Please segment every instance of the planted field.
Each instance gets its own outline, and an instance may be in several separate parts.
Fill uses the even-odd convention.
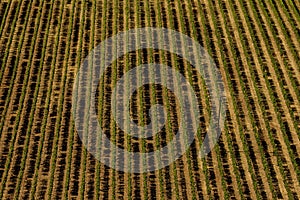
[[[300,2],[291,0],[155,0],[146,1],[138,0],[59,0],[0,0],[0,199],[300,199]],[[200,73],[184,58],[168,51],[153,49],[141,49],[127,53],[111,64],[100,79],[95,96],[97,117],[104,134],[118,147],[133,152],[152,152],[165,146],[172,140],[179,129],[182,100],[169,89],[158,84],[146,84],[133,93],[130,100],[130,118],[141,127],[151,123],[156,128],[156,122],[152,122],[148,112],[152,105],[161,103],[166,111],[166,121],[160,132],[150,138],[138,138],[130,136],[119,127],[114,118],[111,102],[117,82],[129,71],[142,64],[153,63],[163,64],[171,67],[182,74],[193,89],[197,97],[200,124],[193,143],[185,153],[169,165],[158,170],[142,173],[131,173],[119,171],[105,165],[87,150],[78,134],[72,111],[72,96],[85,90],[72,90],[81,65],[91,51],[108,38],[127,30],[145,27],[163,27],[185,34],[203,46],[214,61],[221,74],[226,93],[226,119],[218,142],[206,157],[200,158],[199,153],[210,122],[211,104],[211,96]],[[98,142],[101,147],[100,156],[109,158],[108,162],[113,166],[128,161],[120,159],[117,150]],[[133,79],[141,83],[145,79],[155,79],[156,73],[177,85],[176,79],[162,69],[157,71],[151,71],[145,76],[137,76]],[[166,157],[156,157],[151,160],[142,160],[132,163],[132,167],[143,169],[153,162],[162,163]],[[120,89],[125,93],[116,98],[124,100],[129,93],[130,85]],[[92,71],[86,71],[87,77],[78,76],[80,80],[92,78]],[[180,42],[183,52],[190,47]],[[188,131],[193,125],[183,123]],[[126,113],[119,113],[120,117],[126,118]],[[125,121],[123,126],[129,126],[129,120]],[[119,51],[112,45],[112,51]],[[190,113],[196,112],[191,108]],[[99,59],[96,63],[104,61]]]

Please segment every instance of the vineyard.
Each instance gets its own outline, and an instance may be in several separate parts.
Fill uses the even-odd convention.
[[[151,0],[0,0],[0,199],[300,199],[300,1],[284,0]],[[111,101],[116,83],[129,71],[140,65],[151,63],[157,63],[172,67],[184,77],[196,94],[200,124],[194,140],[186,152],[171,164],[158,170],[141,173],[123,172],[103,164],[88,151],[78,134],[72,110],[76,77],[84,60],[95,47],[108,38],[125,31],[144,27],[162,27],[180,32],[198,42],[212,58],[221,74],[226,93],[226,116],[219,140],[206,158],[198,156],[210,122],[212,101],[203,76],[186,59],[171,52],[157,49],[140,49],[127,53],[119,58],[108,67],[99,81],[95,97],[98,121],[106,137],[118,147],[133,152],[151,152],[167,145],[175,136],[181,122],[180,111],[181,100],[169,89],[158,84],[147,84],[135,91],[130,100],[130,117],[138,125],[145,126],[152,122],[148,112],[152,105],[161,104],[166,111],[166,121],[160,132],[150,138],[138,138],[130,136],[118,126],[112,113]],[[120,159],[115,149],[95,141],[104,146],[100,152],[113,166],[126,161]],[[165,157],[141,161],[133,164],[142,169],[153,162],[162,163]],[[166,80],[175,81],[162,70],[158,72]],[[124,95],[129,94],[129,88],[123,87]],[[147,80],[154,76],[154,72],[149,72]],[[137,76],[135,80],[139,81],[146,77]],[[185,124],[187,131],[191,124]],[[183,51],[187,47],[181,43]]]

